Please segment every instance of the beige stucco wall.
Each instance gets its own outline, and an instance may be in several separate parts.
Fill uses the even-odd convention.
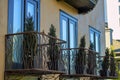
[[[87,46],[86,46],[88,49],[89,45],[89,25],[93,27],[97,30],[101,32],[101,52],[104,53],[105,49],[104,51],[105,47],[105,29],[104,25],[105,27],[104,22],[104,0],[99,0],[97,5],[96,6],[93,10],[94,11],[92,11],[87,14],[78,14],[77,10],[66,3],[62,2],[58,2],[55,0],[41,0],[41,20],[40,25],[41,23],[41,28],[40,28],[42,32],[44,30],[47,34],[49,29],[49,28],[52,23],[56,28],[57,30],[57,35],[60,39],[60,25],[59,27],[60,23],[59,25],[60,20],[59,22],[60,18],[59,19],[60,15],[60,10],[64,11],[65,12],[78,19],[78,41],[80,41],[81,36],[86,35]]]
[[[5,47],[5,35],[7,32],[7,12],[8,14],[7,9],[7,1],[9,0],[0,0],[0,80],[4,80],[4,61]]]

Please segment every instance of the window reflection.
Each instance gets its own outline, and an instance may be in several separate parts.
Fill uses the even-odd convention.
[[[62,39],[66,41],[67,41],[67,21],[63,19],[62,22],[62,27],[63,25],[62,30],[63,34],[62,35]]]
[[[28,4],[27,9],[28,7],[27,12],[27,16],[29,16],[29,15],[33,17],[33,21],[34,19],[34,15],[35,17],[34,11],[35,13],[34,8],[35,10],[33,3],[32,5],[29,1]]]
[[[96,34],[96,52],[99,52],[99,47],[100,49],[99,44],[100,46],[99,41],[99,34]]]
[[[36,10],[37,9],[36,6],[37,5],[36,2],[31,0],[32,1],[27,1],[27,5],[26,10],[27,14],[26,12],[26,16],[32,16],[34,23],[34,30],[37,31],[37,17],[36,19],[37,15]]]
[[[13,18],[13,33],[21,32],[21,25],[22,27],[21,23],[22,19],[21,20],[22,16],[21,11],[22,13],[21,4],[22,6],[21,2],[22,4],[22,0],[14,0],[14,8],[13,15],[14,13]]]
[[[75,35],[76,37],[75,32],[75,23],[74,25],[75,22],[71,23],[70,24],[70,48],[75,48],[75,42],[76,44]]]
[[[93,45],[94,49],[96,52],[100,52],[100,33],[98,31],[91,29],[90,30],[90,41]]]

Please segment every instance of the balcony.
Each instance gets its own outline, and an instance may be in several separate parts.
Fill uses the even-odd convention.
[[[63,1],[67,3],[77,9],[79,14],[84,13],[86,13],[90,11],[94,8],[98,1],[99,0],[56,0],[59,1]]]
[[[8,34],[5,37],[5,74],[7,75],[11,74],[14,75],[35,75],[52,74],[62,74],[65,72],[61,71],[60,72],[59,66],[60,62],[62,65],[61,61],[62,61],[59,56],[60,56],[60,51],[61,45],[65,43],[65,41],[49,36],[44,33],[32,32],[23,32],[25,33]],[[52,41],[52,43],[49,42]]]
[[[102,57],[98,55],[100,54],[96,52],[85,48],[67,48],[69,49],[64,48],[66,49],[61,49],[61,56],[63,63],[63,65],[61,65],[61,70],[66,72],[66,74],[62,74],[61,77],[62,78],[77,78],[84,77],[92,79],[115,79],[117,78],[117,74],[115,70],[115,73],[110,74],[110,70],[113,68],[110,68],[110,65],[113,61],[113,57],[109,57],[109,62],[108,60],[109,66],[109,68],[107,72],[108,72],[106,76],[105,74],[103,77],[103,74],[102,76],[100,72],[102,68],[102,64],[105,57],[104,56]],[[103,71],[102,73],[104,73]]]
[[[98,53],[88,49],[84,48],[69,48],[67,49],[61,49],[62,58],[63,62],[63,66],[64,66],[62,70],[66,72],[66,74],[63,74],[62,77],[70,77],[68,78],[75,77],[73,78],[80,77],[90,77],[99,76],[97,75],[98,71],[98,66],[99,68],[97,61],[97,57]]]
[[[99,53],[96,52],[85,48],[66,48],[65,45],[66,42],[62,40],[49,36],[44,33],[32,32],[25,32],[23,33],[9,34],[5,36],[5,75],[36,75],[38,76],[48,74],[61,74],[60,78],[70,78],[85,77],[89,77],[93,79],[110,79],[117,78],[117,73],[115,72],[114,74],[110,74],[110,72],[112,68],[110,68],[110,64],[113,63],[113,57],[108,57],[108,61],[109,67],[107,73],[107,75],[101,75],[100,72],[102,69],[102,64],[105,58],[104,56],[99,56]]]

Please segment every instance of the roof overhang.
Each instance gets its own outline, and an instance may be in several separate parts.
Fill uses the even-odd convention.
[[[63,1],[67,3],[77,9],[79,14],[84,13],[86,13],[90,11],[94,8],[98,1],[99,0],[56,0],[59,1]]]

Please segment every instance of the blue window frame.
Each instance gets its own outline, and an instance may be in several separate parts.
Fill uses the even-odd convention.
[[[13,33],[24,32],[25,19],[28,15],[29,14],[33,17],[34,25],[34,30],[36,31],[40,31],[40,23],[39,25],[40,21],[40,0],[8,0],[8,33]]]
[[[62,11],[60,13],[60,37],[61,39],[66,41],[67,43],[67,48],[76,48],[77,46],[77,44],[78,40],[77,42],[78,37],[78,33],[77,29],[78,31],[77,23],[78,25],[78,20],[66,13]],[[75,71],[73,67],[74,65],[74,61],[72,59],[74,58],[74,54],[70,52],[66,55],[68,55],[67,60],[68,64],[66,64],[66,65],[68,69],[65,71],[70,74],[75,72]],[[64,56],[63,59],[65,59]]]
[[[78,30],[77,24],[78,26],[78,20],[77,19],[62,11],[60,13],[60,38],[63,40],[67,41],[67,48],[76,48],[77,46],[78,33],[77,29]]]
[[[100,32],[97,30],[91,27],[90,28],[90,45],[92,43],[93,44],[93,48],[96,52],[100,52]]]

